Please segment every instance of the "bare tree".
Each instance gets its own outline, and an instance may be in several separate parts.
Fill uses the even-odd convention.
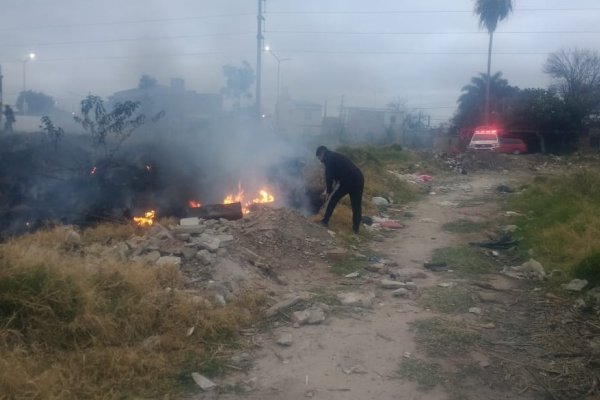
[[[560,51],[550,54],[545,64],[544,71],[553,77],[556,82],[554,86],[570,109],[579,126],[583,123],[584,119],[597,109],[600,105],[600,54],[595,51],[578,49],[570,50],[561,49]]]

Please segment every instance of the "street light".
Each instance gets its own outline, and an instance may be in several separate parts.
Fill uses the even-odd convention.
[[[291,58],[281,58],[276,55],[270,48],[270,46],[265,46],[265,50],[273,56],[277,62],[277,76],[276,109],[276,123],[279,127],[279,117],[280,97],[280,77],[281,63],[289,60],[290,62]]]
[[[35,59],[36,55],[36,54],[32,52],[33,53],[29,53],[28,57],[24,59],[20,60],[22,64],[23,82],[23,87],[22,91],[25,92],[26,90],[26,65],[28,61],[33,60]]]

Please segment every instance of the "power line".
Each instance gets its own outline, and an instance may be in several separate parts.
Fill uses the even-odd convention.
[[[0,28],[0,31],[13,31],[36,30],[99,26],[124,25],[149,23],[164,22],[170,22],[219,18],[229,18],[254,16],[253,13],[248,12],[246,13],[234,13],[192,16],[132,20],[77,23],[68,24],[46,25],[18,26]],[[348,11],[327,11],[309,10],[307,11],[269,11],[264,14],[279,15],[313,15],[317,14],[326,15],[360,15],[371,14],[375,15],[388,14],[433,14],[456,13],[468,13],[472,14],[474,10],[370,10]],[[538,12],[545,11],[561,11],[565,12],[574,11],[600,11],[600,7],[575,7],[573,8],[519,8],[514,11]]]
[[[254,34],[254,32],[246,32],[219,33],[184,35],[162,36],[130,38],[101,39],[97,40],[83,40],[29,43],[23,44],[0,44],[0,47],[35,47],[61,45],[84,44],[96,44],[126,42],[190,39],[209,37],[244,36]],[[307,34],[340,35],[379,35],[383,36],[388,35],[466,35],[474,34],[483,35],[489,35],[484,31],[444,32],[391,32],[387,31],[369,32],[345,31],[312,31],[290,30],[270,30],[264,32],[271,34]],[[502,34],[600,34],[600,31],[510,31],[506,32],[496,32],[495,35]]]
[[[379,31],[370,32],[350,31],[314,31],[292,30],[267,30],[266,33],[279,34],[320,34],[343,35],[468,35],[473,34],[484,35],[488,35],[488,31],[461,31],[433,32],[405,31],[401,32]],[[505,32],[497,31],[494,35],[503,34],[600,34],[600,31],[503,31]]]
[[[252,13],[231,13],[229,14],[219,14],[199,16],[176,17],[168,18],[143,19],[137,20],[109,21],[85,23],[78,23],[58,25],[45,25],[25,26],[0,28],[0,31],[10,31],[35,30],[80,27],[101,26],[114,25],[124,25],[163,22],[170,22],[190,20],[196,20],[218,18],[222,18],[245,17],[253,15]]]
[[[81,44],[97,44],[108,43],[123,42],[146,41],[171,40],[176,39],[185,39],[209,37],[240,36],[252,34],[254,32],[238,32],[234,33],[218,33],[206,34],[186,35],[164,36],[129,38],[106,39],[94,40],[81,40],[71,41],[49,42],[22,44],[0,44],[0,47],[34,47],[60,45]]]
[[[325,55],[381,55],[400,56],[404,55],[417,56],[444,55],[471,56],[479,56],[489,54],[485,51],[375,51],[371,50],[367,51],[320,50],[289,50],[281,49],[282,53],[290,54]],[[129,59],[152,58],[201,56],[231,54],[240,54],[236,51],[210,51],[208,52],[165,53],[161,54],[145,54],[121,56],[105,56],[83,57],[49,58],[36,58],[36,63],[44,62],[67,61],[88,61]],[[534,56],[547,55],[555,51],[498,51],[494,52],[494,56]],[[12,59],[14,60],[0,60],[3,63],[16,63],[21,61]]]
[[[240,54],[237,52],[231,51],[227,52],[223,51],[213,51],[211,52],[198,52],[176,53],[166,54],[168,53],[158,54],[132,55],[122,56],[105,56],[83,57],[50,58],[46,58],[36,57],[36,63],[46,62],[67,61],[87,61],[110,60],[130,59],[151,58],[181,57],[196,56],[218,55],[227,54]],[[0,60],[3,63],[14,63],[21,62],[20,60]]]
[[[488,51],[372,51],[354,51],[332,50],[289,50],[281,49],[280,52],[288,54],[314,54],[321,55],[325,54],[338,55],[415,55],[487,55]],[[556,50],[550,51],[495,51],[493,55],[546,55],[555,51]]]
[[[458,14],[467,13],[472,14],[474,10],[386,10],[373,10],[351,11],[324,11],[311,10],[307,11],[270,11],[266,14],[277,15],[360,15],[401,14],[441,14],[454,13]],[[580,8],[523,8],[515,9],[515,12],[523,11],[528,12],[559,11],[563,12],[574,11],[600,11],[600,7],[582,7]]]

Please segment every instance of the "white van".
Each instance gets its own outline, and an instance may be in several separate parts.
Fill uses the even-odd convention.
[[[473,135],[467,148],[471,150],[495,151],[500,145],[500,140],[501,132],[498,128],[482,126],[476,128]]]

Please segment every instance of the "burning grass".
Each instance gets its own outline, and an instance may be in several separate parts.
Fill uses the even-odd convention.
[[[239,328],[249,324],[262,302],[260,296],[248,294],[224,307],[215,307],[199,296],[181,290],[182,282],[179,270],[174,266],[149,268],[135,263],[91,257],[79,248],[89,241],[98,242],[127,237],[127,228],[98,227],[83,232],[80,244],[72,240],[73,230],[62,228],[42,231],[9,241],[0,247],[0,398],[26,399],[113,399],[131,396],[164,395],[181,390],[181,382],[191,382],[190,372],[198,372],[226,355],[235,342]]]

